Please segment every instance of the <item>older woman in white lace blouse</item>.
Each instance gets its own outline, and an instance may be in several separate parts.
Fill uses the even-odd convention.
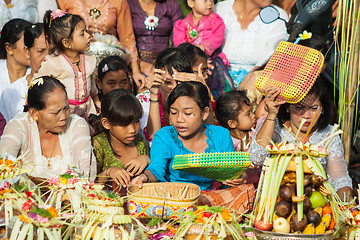
[[[269,24],[263,23],[259,16],[260,9],[271,5],[272,0],[225,0],[216,4],[214,11],[221,16],[225,24],[225,36],[222,50],[227,57],[230,63],[229,72],[233,79],[236,87],[248,73],[256,70],[266,63],[275,50],[279,42],[283,40],[287,40],[288,36],[285,24],[282,20],[277,20]],[[279,12],[282,19],[288,20],[288,16],[286,12],[279,7],[274,5]]]
[[[6,126],[0,141],[0,153],[7,153],[15,157],[23,155],[24,168],[29,169],[29,174],[35,177],[40,177],[47,178],[64,174],[69,167],[75,167],[83,171],[85,176],[95,177],[96,173],[96,162],[92,152],[91,142],[89,128],[87,122],[82,118],[76,115],[70,114],[68,100],[64,85],[58,80],[52,77],[44,76],[33,81],[28,90],[27,104],[25,108],[26,112],[12,119]]]
[[[275,142],[279,142],[285,138],[288,132],[286,128],[291,128],[291,132],[287,138],[288,143],[294,140],[295,134],[299,131],[298,137],[313,144],[318,144],[329,135],[332,129],[332,125],[336,120],[336,113],[332,102],[326,92],[326,88],[321,87],[321,79],[318,79],[306,97],[300,102],[296,104],[286,104],[275,100],[280,92],[278,88],[270,88],[266,89],[266,96],[264,100],[268,110],[267,118],[258,126],[256,134],[253,138],[248,153],[253,164],[258,165],[262,165],[266,157],[269,156],[265,148],[266,145],[270,144],[269,139],[271,139]],[[328,149],[328,157],[319,159],[327,174],[330,182],[340,197],[344,200],[344,195],[349,196],[352,200],[352,181],[347,170],[347,165],[343,156],[344,152],[342,143],[339,136],[336,136]],[[312,121],[315,118],[315,124],[308,135],[307,133]],[[302,119],[306,120],[299,130]],[[321,114],[316,122],[316,115]]]

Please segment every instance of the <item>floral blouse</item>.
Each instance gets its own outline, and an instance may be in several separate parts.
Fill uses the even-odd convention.
[[[330,182],[336,191],[346,186],[352,188],[352,181],[350,177],[347,169],[347,165],[344,158],[344,151],[343,146],[341,140],[337,135],[330,145],[328,149],[329,154],[327,157],[318,159],[327,173]],[[266,149],[259,145],[256,140],[256,135],[258,131],[262,126],[263,122],[261,122],[257,128],[256,133],[253,138],[248,152],[250,156],[251,162],[255,165],[262,165],[266,157],[270,155],[266,150]],[[320,142],[327,137],[330,133],[333,127],[332,125],[328,125],[326,128],[320,131],[316,130],[312,135],[308,141],[312,144],[316,144]],[[276,123],[274,133],[272,140],[276,143],[280,142],[288,133],[287,129],[281,126],[277,120]],[[287,142],[291,142],[294,141],[294,136],[291,132],[287,138]]]
[[[107,168],[112,167],[116,167],[125,169],[125,166],[118,160],[114,154],[107,137],[105,133],[101,133],[93,138],[93,143],[96,142],[96,144],[94,144],[94,151],[98,164],[98,173],[99,173],[106,170]],[[141,135],[142,134],[137,134],[135,137],[134,143],[135,143],[139,156],[142,155],[149,155],[149,150],[145,141]]]

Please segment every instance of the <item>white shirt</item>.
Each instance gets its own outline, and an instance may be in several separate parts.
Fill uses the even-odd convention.
[[[4,90],[11,84],[8,70],[7,65],[7,60],[5,59],[0,59],[0,96]],[[30,75],[31,70],[32,69],[28,68],[25,75],[26,77],[29,73]]]
[[[26,101],[26,96],[28,89],[28,83],[26,79],[27,75],[25,75],[25,76],[17,80],[11,84],[5,89],[1,95],[0,100],[0,112],[3,116],[5,118],[6,122],[8,122],[13,118],[23,113],[24,106]]]
[[[1,0],[0,3],[0,32],[3,27],[5,23],[12,19],[16,18],[20,18],[28,21],[32,23],[43,22],[43,18],[46,11],[49,10],[57,9],[57,5],[56,0],[12,0],[10,6],[12,7],[7,7],[5,1]]]
[[[266,24],[262,22],[259,16],[256,17],[253,22],[252,21],[246,29],[241,29],[241,26],[237,19],[236,15],[233,9],[234,0],[226,0],[216,4],[214,11],[222,17],[225,24],[225,37],[223,45],[223,51],[226,55],[230,63],[230,71],[236,71],[242,68],[249,72],[256,66],[261,66],[266,63],[275,50],[280,41],[287,40],[288,36],[286,29],[285,22],[279,19],[270,24]],[[273,5],[280,13],[280,17],[288,21],[288,15],[284,10],[274,5]]]

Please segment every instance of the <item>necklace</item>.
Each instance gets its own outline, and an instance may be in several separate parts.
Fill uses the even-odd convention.
[[[152,6],[149,8],[145,8],[145,6],[142,2],[142,0],[139,0],[139,2],[140,6],[147,15],[144,21],[145,28],[150,31],[154,31],[158,25],[159,21],[159,18],[154,14],[156,5],[156,2],[153,2]]]
[[[80,72],[80,60],[76,61],[71,63],[76,66]]]
[[[54,152],[55,146],[55,145],[54,143],[49,157],[47,156],[46,155],[41,144],[41,143],[40,141],[41,149],[42,157],[46,159],[47,163],[46,165],[47,169],[52,169],[51,160],[53,159],[52,156]]]
[[[83,3],[81,4],[84,8],[85,9],[83,10],[88,9],[88,16],[89,14],[91,21],[92,19],[94,23],[93,27],[95,28],[95,32],[97,32],[97,26],[98,22],[97,19],[102,16],[103,21],[101,22],[99,22],[99,24],[105,26],[104,19],[105,21],[108,17],[109,13],[109,6],[106,7],[105,13],[101,13],[103,12],[101,10],[108,1],[109,0],[103,0],[95,7],[92,6],[95,4],[91,4],[90,5],[89,0],[85,0],[85,4]],[[75,1],[76,3],[74,4],[80,4],[80,2],[82,1]],[[78,9],[82,9],[81,7]]]

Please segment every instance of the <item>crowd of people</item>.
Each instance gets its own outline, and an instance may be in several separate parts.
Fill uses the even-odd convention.
[[[232,189],[245,184],[257,184],[260,173],[260,169],[267,155],[265,147],[271,141],[278,142],[288,134],[287,129],[292,128],[287,140],[292,141],[296,134],[302,140],[317,143],[328,136],[336,119],[336,111],[326,88],[322,88],[323,80],[321,75],[306,97],[295,105],[276,100],[280,90],[275,88],[267,88],[265,96],[250,97],[248,91],[254,92],[253,74],[264,66],[280,41],[286,41],[288,37],[285,24],[279,20],[267,25],[259,19],[259,10],[272,4],[272,0],[224,0],[215,5],[214,0],[187,0],[186,5],[192,11],[184,18],[178,0],[111,0],[45,1],[48,5],[46,11],[40,2],[21,7],[16,0],[3,0],[0,12],[7,11],[8,17],[2,26],[0,41],[0,106],[1,128],[0,153],[15,157],[23,156],[25,168],[30,169],[29,175],[45,178],[64,173],[68,167],[77,167],[87,175],[101,183],[109,183],[114,188],[125,188],[131,183],[141,185],[147,182],[185,182],[198,184],[202,190]],[[174,155],[196,153],[227,152],[248,151],[253,166],[238,179],[217,183],[210,179],[172,169]],[[352,185],[343,154],[343,148],[340,138],[336,138],[329,149],[329,155],[319,160],[327,172],[330,181],[341,197],[352,191]],[[212,64],[213,55],[219,56],[234,82],[235,89],[227,92],[214,99],[207,82],[213,71],[218,71]],[[115,36],[120,44],[126,48],[129,58],[124,59],[120,56],[101,56],[99,64],[90,49],[98,34]],[[286,12],[275,5],[284,20],[289,18]],[[312,128],[311,122],[319,110],[321,114]],[[301,125],[302,118],[307,121]]]

